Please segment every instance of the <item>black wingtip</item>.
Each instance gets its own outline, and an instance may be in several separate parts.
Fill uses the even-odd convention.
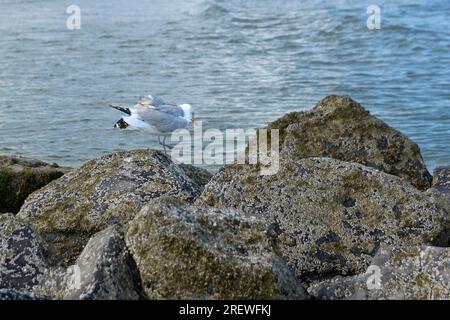
[[[120,106],[110,104],[109,106],[120,111],[125,113],[129,115],[131,115],[131,112],[129,108],[125,108]]]

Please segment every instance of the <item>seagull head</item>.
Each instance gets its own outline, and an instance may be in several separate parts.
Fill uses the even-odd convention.
[[[195,126],[201,126],[201,120],[197,118],[195,118],[194,113],[192,110],[192,106],[189,104],[182,104],[179,106],[183,111],[184,115],[183,117],[187,122],[191,123]]]
[[[183,117],[187,122],[191,123],[193,121],[193,117],[192,106],[189,104],[180,104],[179,106],[183,111],[184,115]]]

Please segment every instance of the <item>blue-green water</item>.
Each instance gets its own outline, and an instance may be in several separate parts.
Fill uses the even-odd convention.
[[[97,156],[119,150],[157,146],[156,139],[133,131],[125,132],[113,129],[113,124],[121,116],[106,106],[111,102],[134,103],[140,95],[153,93],[181,103],[191,103],[207,128],[250,128],[262,126],[288,112],[306,109],[328,94],[348,94],[366,106],[370,111],[418,142],[429,168],[450,163],[450,4],[449,0],[427,1],[297,1],[293,0],[275,1],[257,0],[237,1],[55,1],[0,0],[0,154],[19,154],[72,166]],[[366,28],[367,6],[374,3],[381,7],[382,26],[380,31],[371,31]],[[66,29],[67,8],[71,3],[81,7],[81,30]]]

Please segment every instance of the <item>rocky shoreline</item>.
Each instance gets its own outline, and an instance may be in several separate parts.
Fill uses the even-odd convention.
[[[136,150],[108,155],[92,160],[73,170],[17,157],[0,157],[0,299],[450,299],[450,167],[436,169],[433,177],[427,170],[417,145],[407,137],[373,116],[358,103],[345,96],[328,96],[310,111],[291,113],[269,124],[268,129],[280,129],[280,171],[273,175],[261,176],[254,165],[228,165],[213,175],[203,169],[174,163],[162,152],[151,150]]]

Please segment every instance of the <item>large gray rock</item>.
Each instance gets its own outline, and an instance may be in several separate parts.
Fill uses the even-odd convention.
[[[32,288],[38,283],[38,279],[46,270],[46,265],[39,242],[39,240],[32,227],[20,221],[11,214],[2,214],[0,217],[0,289],[10,289],[25,292],[31,292]]]
[[[400,177],[408,181],[421,190],[425,190],[430,187],[432,178],[427,170],[417,145],[407,137],[373,116],[358,103],[347,96],[328,96],[318,103],[316,107],[309,111],[290,113],[268,125],[268,129],[280,129],[281,158],[328,157],[351,162],[356,162]]]
[[[45,242],[47,248],[46,255],[51,265],[62,265],[67,266],[74,261],[92,235],[115,223],[123,224],[131,220],[140,209],[150,200],[164,196],[174,197],[187,202],[191,202],[200,194],[202,187],[196,182],[187,176],[185,170],[175,164],[161,152],[150,150],[137,150],[108,155],[86,163],[78,169],[74,170],[48,185],[28,198],[18,215],[33,225]]]
[[[275,249],[266,234],[266,227],[260,219],[243,215],[235,211],[198,208],[171,201],[159,201],[144,208],[129,225],[126,235],[126,242],[139,268],[144,288],[149,298],[154,299],[306,299],[306,293],[296,280],[281,258],[276,254]]]
[[[74,265],[70,267],[71,275],[70,280],[65,291],[64,299],[77,300],[135,300],[142,297],[142,289],[140,283],[140,276],[134,261],[126,248],[122,233],[117,226],[112,226],[94,235],[89,241]]]
[[[270,176],[260,176],[257,167],[247,165],[236,165],[226,167],[217,173],[208,184],[196,204],[224,208],[233,208],[242,212],[267,217],[272,223],[272,232],[278,237],[282,254],[296,274],[304,280],[310,280],[337,275],[357,274],[364,271],[369,264],[381,244],[399,245],[444,244],[449,240],[443,231],[448,225],[448,215],[436,204],[434,200],[399,178],[362,165],[328,158],[310,158],[308,159],[289,159],[282,162],[278,173]]]
[[[320,299],[340,299],[373,300],[385,299],[394,300],[423,300],[427,299],[434,300],[439,299],[450,300],[450,248],[445,248],[421,246],[417,247],[398,248],[394,249],[383,248],[376,256],[369,269],[366,273],[356,276],[344,278],[338,277],[312,286],[308,289],[310,293]],[[380,281],[375,277],[379,276]]]
[[[51,165],[40,161],[21,157],[14,157],[0,156],[0,213],[5,212],[17,213],[28,195],[46,185],[53,180],[62,176],[69,169],[60,167],[55,164]]]

